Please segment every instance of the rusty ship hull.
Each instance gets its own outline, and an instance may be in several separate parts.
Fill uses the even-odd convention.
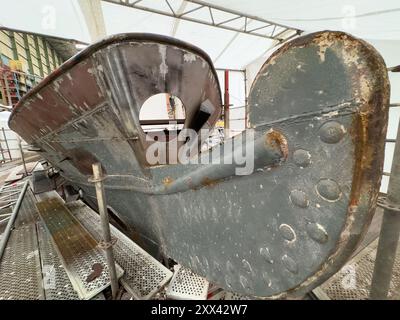
[[[296,39],[284,45],[267,60],[253,84],[249,96],[247,127],[255,132],[255,170],[249,175],[235,176],[232,166],[206,164],[186,165],[181,164],[150,166],[146,160],[147,142],[139,120],[139,109],[150,96],[160,93],[169,93],[180,98],[186,110],[185,128],[210,129],[221,115],[221,94],[216,72],[209,57],[199,49],[177,40],[146,34],[128,34],[113,36],[91,46],[68,61],[24,97],[14,110],[9,122],[10,127],[31,144],[36,146],[42,154],[76,190],[82,190],[84,201],[96,207],[94,183],[89,182],[93,163],[100,162],[107,177],[104,181],[109,208],[128,226],[134,230],[140,244],[155,255],[160,252],[228,290],[257,297],[280,297],[303,294],[327,279],[341,267],[355,249],[370,221],[375,208],[381,178],[388,109],[389,86],[384,62],[377,52],[365,42],[340,32],[321,32]],[[222,152],[226,143],[215,147]]]

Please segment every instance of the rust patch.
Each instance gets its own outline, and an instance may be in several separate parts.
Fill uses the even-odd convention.
[[[169,187],[174,181],[174,179],[169,176],[167,177],[165,177],[162,181],[163,184],[167,187]]]
[[[86,279],[86,282],[89,283],[93,281],[99,277],[102,273],[103,269],[104,269],[102,264],[98,263],[96,263],[92,265],[92,273],[89,274]]]
[[[92,166],[94,163],[98,163],[99,161],[93,154],[81,148],[74,148],[76,149],[71,149],[66,151],[65,153],[68,157],[64,160],[68,160],[72,162],[73,164],[82,174],[87,175],[92,175],[93,171]],[[103,173],[105,174],[107,173],[104,167],[102,166]]]
[[[265,139],[266,146],[269,147],[271,146],[280,150],[282,154],[282,158],[285,160],[287,159],[289,152],[288,144],[287,140],[283,134],[276,130],[272,129],[267,132]]]
[[[201,184],[202,186],[207,187],[212,187],[216,185],[221,181],[219,180],[211,179],[207,177],[206,177],[202,179]]]

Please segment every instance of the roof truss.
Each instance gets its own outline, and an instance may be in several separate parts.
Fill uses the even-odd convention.
[[[301,30],[272,22],[258,17],[252,16],[217,6],[209,4],[203,1],[198,0],[106,0],[103,1],[129,7],[140,10],[201,24],[232,31],[254,36],[275,40],[279,42],[283,42],[288,40],[301,33]],[[177,1],[181,4],[185,1],[191,6],[182,12],[178,12],[177,7]]]

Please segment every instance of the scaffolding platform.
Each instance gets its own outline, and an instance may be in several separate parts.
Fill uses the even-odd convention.
[[[42,282],[38,242],[38,238],[35,225],[38,218],[36,207],[34,205],[34,198],[29,188],[25,194],[16,220],[2,258],[0,262],[0,300],[30,300],[45,299]],[[2,187],[0,194],[14,194],[14,196],[8,198],[11,204],[7,209],[12,209],[21,190],[23,184],[14,184],[6,187]],[[3,233],[6,223],[2,223],[2,228],[0,233]],[[18,195],[13,193],[18,190]]]
[[[209,283],[206,279],[194,273],[190,270],[180,265],[176,265],[174,275],[171,281],[166,290],[166,295],[168,299],[181,300],[206,300],[208,295]]]
[[[92,298],[101,292],[111,284],[107,264],[106,257],[104,251],[98,247],[98,243],[92,236],[69,211],[59,197],[53,197],[41,201],[37,203],[40,216],[55,245],[57,251],[72,284],[81,299],[88,299]],[[122,276],[123,272],[122,268],[116,265],[118,278]]]
[[[31,300],[42,299],[51,300],[104,299],[103,291],[109,284],[108,271],[104,253],[97,245],[102,238],[100,219],[98,214],[80,201],[65,203],[55,191],[42,193],[35,196],[29,187],[25,194],[3,257],[0,262],[0,300],[16,299]],[[120,282],[133,299],[150,299],[167,285],[172,277],[173,273],[141,248],[116,228],[111,225],[111,231],[113,238],[117,239],[114,250]],[[1,211],[4,219],[8,219],[22,189],[23,181],[12,185],[0,187],[0,198],[5,206]],[[95,271],[93,266],[99,264],[103,265],[101,274],[93,279],[89,279]],[[0,239],[7,223],[5,220],[0,226]]]
[[[378,243],[378,239],[376,239],[357,254],[337,273],[322,285],[313,291],[314,295],[321,300],[365,300],[369,298],[370,289],[376,254]],[[400,299],[400,245],[396,255],[388,299]]]
[[[131,240],[111,224],[110,228],[112,237],[117,240],[114,246],[114,253],[116,261],[124,270],[125,272],[120,281],[126,290],[136,299],[150,299],[168,283],[172,276],[172,272]],[[65,204],[69,209],[82,224],[92,235],[98,242],[101,238],[101,229],[100,218],[98,214],[80,201],[77,201]]]

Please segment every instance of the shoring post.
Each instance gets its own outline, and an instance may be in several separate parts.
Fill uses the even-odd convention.
[[[93,173],[93,177],[89,182],[94,182],[95,186],[98,205],[101,220],[103,236],[103,240],[100,244],[103,249],[105,250],[109,272],[110,278],[112,295],[113,299],[116,299],[119,288],[115,262],[113,250],[113,241],[111,237],[108,215],[105,193],[103,181],[104,177],[102,172],[102,168],[100,163],[96,163],[92,165]]]

